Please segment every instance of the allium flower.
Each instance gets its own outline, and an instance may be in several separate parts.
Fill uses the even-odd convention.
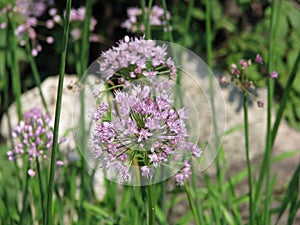
[[[44,26],[49,29],[50,29],[54,26],[50,26],[52,21],[50,20],[46,22],[40,21],[36,18],[43,14],[47,8],[46,1],[42,0],[16,0],[16,1],[13,7],[10,4],[4,7],[0,12],[0,19],[1,21],[1,16],[5,15],[4,20],[8,19],[13,20],[16,25],[15,34],[18,39],[21,46],[24,46],[28,38],[29,39],[32,47],[32,55],[36,57],[42,49],[41,45],[39,44],[39,40],[45,41],[49,44],[53,43],[54,41],[53,37],[50,36],[46,37],[40,34],[36,33],[36,28],[39,26]],[[1,23],[0,29],[5,29],[7,21]]]
[[[161,81],[150,84],[154,86],[149,86],[147,82],[139,84],[132,84],[127,88],[116,91],[115,96],[113,99],[115,108],[110,107],[105,103],[101,103],[97,108],[93,116],[95,123],[92,140],[94,148],[94,153],[100,163],[101,168],[108,173],[113,172],[120,183],[128,181],[133,177],[130,171],[131,165],[140,166],[141,176],[151,180],[155,175],[154,171],[162,165],[171,165],[176,164],[181,165],[185,157],[200,157],[201,151],[196,145],[188,141],[189,135],[185,125],[186,111],[183,109],[174,110],[173,99],[170,88],[162,88],[171,85],[169,82]],[[112,117],[107,117],[107,112],[111,113]],[[187,171],[184,176],[187,177],[189,173]]]
[[[231,81],[235,83],[238,87],[242,89],[243,91],[248,93],[250,97],[255,99],[255,96],[248,90],[252,89],[255,89],[255,83],[256,81],[251,80],[247,75],[246,71],[249,66],[251,66],[252,62],[250,58],[248,61],[241,59],[239,61],[239,65],[235,64],[231,64],[230,72],[231,74]],[[254,61],[259,64],[263,64],[263,60],[261,56],[262,55],[257,54]],[[273,78],[273,79],[278,77],[278,73],[276,71],[272,71],[269,75],[269,78]],[[264,104],[262,101],[256,100],[258,108],[263,108]],[[226,83],[227,81],[225,77],[224,76],[220,78],[222,83]],[[267,80],[267,77],[263,78]]]
[[[12,134],[13,139],[15,139],[15,147],[11,150],[6,153],[10,161],[15,160],[19,157],[26,156],[31,163],[31,167],[28,171],[28,176],[34,176],[35,172],[33,168],[36,158],[42,159],[46,159],[48,156],[48,152],[52,146],[53,142],[53,133],[52,129],[50,125],[50,116],[47,114],[43,115],[40,109],[36,108],[32,108],[31,110],[23,114],[23,120],[19,124],[13,131]],[[62,164],[60,160],[58,164]],[[60,140],[61,143],[64,140]]]
[[[148,77],[149,78],[154,78],[158,76],[165,75],[170,76],[168,77],[175,80],[176,74],[176,68],[174,63],[172,59],[167,57],[167,46],[163,45],[161,46],[156,44],[155,40],[145,40],[144,37],[131,39],[127,35],[124,39],[119,42],[117,47],[113,47],[113,48],[107,51],[102,53],[99,59],[100,69],[99,74],[105,81],[112,80],[115,84],[126,80],[128,81],[136,79]]]
[[[139,32],[143,33],[145,30],[144,24],[142,22],[142,13],[143,15],[142,9],[136,7],[132,7],[127,9],[127,11],[128,19],[120,25],[122,26],[121,27],[125,28],[133,33],[135,33]],[[151,26],[159,27],[163,27],[165,32],[167,31],[167,24],[166,22],[164,13],[164,9],[156,5],[154,5],[151,10],[150,15],[149,22]],[[167,10],[166,15],[166,19],[169,21],[171,17],[169,12]],[[144,13],[148,13],[148,8],[146,8]],[[173,29],[170,26],[169,29]]]

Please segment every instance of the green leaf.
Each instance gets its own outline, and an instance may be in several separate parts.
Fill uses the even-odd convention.
[[[205,12],[202,10],[198,8],[193,8],[191,13],[194,18],[202,21],[205,20]]]
[[[83,207],[88,211],[96,215],[106,219],[106,221],[113,222],[115,222],[113,218],[111,218],[110,214],[98,206],[93,205],[86,201],[83,203]]]

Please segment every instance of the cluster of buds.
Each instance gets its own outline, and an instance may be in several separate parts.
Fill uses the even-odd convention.
[[[143,10],[139,8],[135,7],[132,7],[127,9],[127,11],[128,19],[120,25],[124,28],[133,33],[141,33],[145,32],[145,27],[142,20],[143,12]],[[167,32],[167,23],[171,18],[170,13],[167,11],[165,15],[164,9],[156,5],[151,8],[149,18],[149,22],[150,26],[155,27],[162,27],[164,28],[164,32]],[[145,12],[144,12],[147,16],[148,12],[148,8],[145,8]],[[173,29],[170,26],[169,29]]]
[[[29,170],[27,171],[29,176],[34,176],[35,172],[34,167],[36,159],[47,159],[48,155],[53,143],[53,131],[51,125],[50,126],[51,120],[48,114],[43,115],[40,109],[36,108],[32,108],[31,110],[23,114],[23,119],[15,128],[12,133],[12,137],[15,141],[13,142],[15,147],[11,150],[7,152],[8,159],[12,161],[24,156],[27,157],[31,165]],[[58,160],[57,163],[59,165],[63,165],[62,161]],[[66,140],[64,138],[59,140],[60,143]]]
[[[231,68],[230,72],[231,76],[231,82],[233,82],[244,91],[248,92],[248,88],[253,89],[255,88],[254,81],[248,79],[248,78],[245,73],[246,69],[250,66],[252,65],[252,63],[251,59],[247,60],[241,59],[240,58],[238,66],[237,64],[231,64]],[[263,60],[261,56],[257,54],[254,61],[258,64],[263,64]],[[274,79],[278,77],[278,73],[276,71],[272,71],[269,75],[268,79],[269,78]],[[264,107],[264,102],[259,100],[256,100],[257,104],[257,106],[261,108]],[[227,82],[227,81],[225,76],[224,75],[221,79],[222,84]]]

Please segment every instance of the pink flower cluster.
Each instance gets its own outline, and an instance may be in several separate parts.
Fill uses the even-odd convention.
[[[36,27],[42,25],[46,26],[49,30],[54,26],[51,26],[51,20],[44,22],[38,20],[37,17],[41,16],[45,11],[47,7],[46,2],[42,0],[38,1],[28,0],[16,0],[15,5],[13,6],[9,4],[0,11],[0,16],[5,15],[4,22],[1,22],[0,29],[4,29],[7,27],[7,23],[6,19],[13,20],[14,23],[16,23],[16,27],[15,32],[16,36],[19,40],[20,45],[24,46],[29,38],[32,48],[32,55],[36,56],[42,51],[42,47],[39,43],[39,40],[45,41],[49,44],[52,44],[54,42],[54,38],[51,36],[46,37],[40,34],[36,33]]]
[[[53,133],[52,129],[50,125],[50,118],[48,114],[43,115],[40,109],[36,108],[32,108],[31,110],[23,114],[23,119],[15,129],[13,130],[12,135],[13,139],[15,139],[14,145],[15,147],[11,150],[7,152],[8,160],[15,160],[19,157],[26,156],[32,165],[28,171],[29,176],[34,176],[35,174],[34,166],[36,158],[43,159],[47,159],[49,151],[52,146],[53,142]],[[60,142],[64,142],[64,139],[61,139]],[[61,164],[61,160],[57,163]]]
[[[143,15],[142,9],[135,7],[131,7],[133,8],[128,8],[127,11],[128,19],[124,22],[121,25],[121,27],[125,28],[133,33],[139,32],[143,32],[145,31],[145,27],[143,23],[142,22],[142,13]],[[156,5],[154,6],[153,6],[150,12],[150,15],[149,22],[151,26],[160,27],[164,27],[164,28],[165,33],[167,30],[167,26],[166,20],[170,20],[171,19],[170,12],[166,11],[166,19],[165,21],[165,16],[164,9]],[[146,15],[148,12],[148,8],[146,8],[145,11]],[[171,29],[171,27],[168,28]]]
[[[98,61],[100,66],[99,73],[102,79],[106,81],[111,80],[116,83],[121,84],[131,80],[148,77],[156,77],[160,75],[167,75],[170,79],[175,79],[176,75],[176,68],[174,62],[171,58],[167,58],[167,47],[164,45],[156,45],[156,41],[152,40],[145,40],[144,37],[131,39],[126,35],[125,38],[119,42],[117,47],[113,47],[113,48],[107,51],[102,53]]]
[[[237,64],[231,64],[231,76],[232,74],[231,80],[234,82],[245,91],[247,91],[247,88],[251,88],[254,89],[254,82],[248,79],[245,74],[245,71],[247,67],[251,66],[252,62],[251,59],[247,60],[241,59],[240,58],[238,66]],[[261,56],[258,53],[255,58],[255,62],[259,64],[263,64],[263,60]],[[276,71],[272,71],[269,75],[269,78],[274,79],[278,77],[278,73]],[[257,106],[261,108],[264,107],[264,102],[263,102],[259,100],[257,102]],[[226,82],[226,78],[224,76],[221,78],[221,82],[224,83]]]
[[[101,167],[105,172],[109,172],[113,171],[117,177],[118,181],[122,183],[129,181],[133,175],[129,172],[130,166],[136,159],[141,167],[140,169],[141,175],[149,179],[153,179],[155,169],[163,165],[168,165],[173,163],[182,164],[184,158],[189,157],[200,157],[201,151],[198,146],[188,141],[189,135],[185,126],[186,113],[183,108],[176,110],[174,108],[170,82],[160,80],[159,82],[152,82],[153,86],[148,86],[148,84],[133,84],[124,89],[116,91],[114,99],[115,107],[113,108],[109,106],[105,103],[101,103],[93,115],[95,126],[93,133],[94,154],[100,162]],[[188,163],[186,161],[180,174],[176,179],[179,184],[183,184],[183,181],[188,178],[189,173],[186,168]],[[112,118],[107,118],[107,111],[111,114]]]
[[[76,42],[77,41],[81,39],[82,35],[82,31],[83,21],[85,20],[86,14],[86,9],[85,7],[81,7],[77,9],[72,8],[70,12],[70,33],[72,41]],[[52,19],[48,20],[46,24],[49,28],[55,26],[53,25],[58,24],[63,25],[62,20],[63,22],[63,16],[59,14],[57,10],[54,8],[49,9],[49,13],[52,17]],[[89,28],[91,32],[94,31],[97,24],[96,18],[92,17],[91,16],[90,22],[90,26]],[[89,38],[91,42],[100,42],[99,38],[96,34],[92,33],[91,33]]]
[[[83,24],[81,23],[84,21],[86,14],[86,9],[85,7],[81,7],[77,9],[71,9],[70,14],[70,31],[71,37],[73,41],[79,41],[82,36],[82,30],[81,28]],[[97,22],[95,18],[93,17],[91,17],[90,22],[90,27],[89,27],[91,32],[95,30],[95,26],[97,25]],[[98,39],[97,35],[92,33],[91,35],[90,33],[90,41],[95,42],[99,42],[99,37]]]

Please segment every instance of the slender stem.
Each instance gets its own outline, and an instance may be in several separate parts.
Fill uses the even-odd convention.
[[[191,174],[192,178],[192,187],[195,191],[196,192],[195,195],[195,201],[196,201],[195,205],[197,216],[198,214],[199,222],[200,224],[204,224],[203,211],[201,203],[200,195],[197,192],[197,190],[199,190],[197,186],[197,182],[198,178],[197,177],[196,172],[193,167],[192,176]]]
[[[28,169],[29,171],[30,165],[29,161],[26,161],[27,164],[26,169],[24,172],[25,180],[25,185],[23,193],[24,194],[23,199],[22,206],[23,206],[20,219],[19,224],[22,225],[24,224],[24,220],[26,209],[27,211],[27,205],[28,207],[27,203],[29,184],[29,175],[27,173]]]
[[[150,16],[152,8],[153,0],[149,0],[148,6],[148,10],[146,20],[146,37],[147,39],[151,39],[151,29],[150,20]]]
[[[11,64],[12,82],[13,92],[16,99],[16,103],[18,118],[20,121],[22,118],[22,114],[21,97],[20,99],[21,93],[21,85],[20,76],[19,65],[17,55],[17,43],[15,35],[15,25],[13,20],[8,16],[8,31],[10,36],[9,41],[9,45],[11,48],[11,58],[12,66]],[[12,10],[11,13],[10,17],[14,17]]]
[[[77,74],[81,77],[84,73],[85,69],[87,68],[89,56],[89,47],[90,25],[90,21],[92,14],[92,12],[93,0],[87,0],[86,3],[85,7],[86,9],[86,15],[84,20],[83,29],[83,33],[81,43],[81,56],[80,60],[81,64],[81,69],[80,74]]]
[[[206,32],[206,48],[207,60],[207,64],[210,70],[212,67],[212,43],[211,26],[211,2],[210,0],[206,0],[205,3],[206,10],[205,11]]]
[[[272,114],[271,112],[272,106],[272,102],[274,90],[274,80],[269,78],[267,84],[268,88],[267,93],[267,123],[266,144],[265,151],[262,164],[260,170],[259,178],[255,188],[255,195],[254,201],[255,205],[254,207],[255,211],[255,215],[259,208],[262,196],[262,188],[264,179],[266,174],[266,195],[264,209],[264,218],[263,216],[264,224],[268,224],[269,218],[269,209],[271,193],[270,164],[272,149],[272,141],[274,134],[272,134],[271,125],[271,118]],[[272,69],[273,56],[274,30],[275,0],[272,0],[271,12],[270,21],[268,53],[268,73],[270,73]]]
[[[170,42],[173,43],[174,41],[172,33],[172,30],[170,28],[170,23],[168,19],[167,18],[167,5],[165,0],[162,0],[162,3],[164,11],[164,19],[166,22],[168,37]]]
[[[80,119],[79,123],[80,131],[80,139],[82,143],[81,149],[84,154],[81,157],[81,185],[80,202],[82,211],[80,217],[84,221],[86,216],[83,205],[85,199],[88,195],[89,182],[88,181],[89,176],[88,175],[88,169],[87,164],[85,160],[84,155],[87,149],[86,148],[87,144],[86,132],[85,109],[85,89],[80,90],[80,103],[81,107],[80,112]],[[86,11],[86,15],[84,20],[83,29],[83,33],[81,43],[79,56],[80,66],[79,65],[80,71],[77,71],[78,75],[81,79],[81,82],[85,82],[84,78],[86,68],[87,68],[89,56],[89,49],[90,23],[92,12],[93,0],[87,0],[85,5]]]
[[[147,8],[147,14],[146,11],[146,4],[145,0],[141,0],[141,4],[143,17],[143,23],[145,27],[145,33],[146,39],[151,39],[151,30],[150,21],[150,17],[153,1],[154,0],[149,0],[149,2]]]
[[[189,0],[188,5],[187,12],[185,18],[184,24],[185,32],[183,33],[187,34],[189,33],[190,23],[192,15],[192,11],[194,4],[194,0]]]
[[[252,183],[252,177],[251,164],[249,150],[249,129],[248,124],[249,126],[248,115],[248,96],[246,91],[243,91],[243,98],[244,116],[244,123],[245,141],[246,158],[247,166],[248,176],[249,202],[249,207],[250,223],[248,224],[253,225],[254,223],[253,204]]]
[[[40,170],[40,166],[38,158],[36,158],[37,176],[38,175],[39,190],[40,190],[41,201],[42,217],[43,221],[45,221],[45,217],[44,204],[44,192],[42,179],[42,175]]]
[[[145,11],[146,11],[146,1],[145,0],[141,0],[140,2],[142,11],[142,19],[144,26],[146,26],[147,18]]]
[[[267,225],[270,224],[270,212],[271,190],[271,175],[270,173],[271,167],[272,137],[271,123],[273,122],[271,121],[272,115],[272,105],[274,90],[274,80],[272,79],[268,79],[267,105],[267,124],[266,147],[266,153],[265,151],[266,159],[266,166],[265,164],[266,172],[266,195],[264,207],[264,219],[263,224]],[[272,69],[273,57],[274,25],[275,4],[275,0],[272,0],[271,16],[270,21],[270,32],[269,36],[268,57],[268,73],[269,75]]]
[[[212,39],[211,18],[211,2],[210,0],[206,0],[205,2],[206,12],[205,10],[206,31],[206,45],[207,61],[209,77],[209,91],[212,114],[213,129],[215,146],[212,147],[218,148],[220,142],[218,132],[216,116],[215,104],[214,95],[214,91],[213,78],[214,80],[212,69]],[[219,184],[218,186],[221,192],[222,190],[222,172],[219,158],[216,159],[217,180]]]
[[[196,225],[200,225],[200,221],[198,215],[198,214],[195,207],[191,193],[189,185],[188,185],[186,181],[184,184],[185,189],[188,199],[189,205],[193,214],[195,221]]]
[[[151,184],[147,186],[146,191],[148,207],[148,225],[154,225],[155,223],[155,209],[153,201],[153,185]]]
[[[72,0],[67,0],[66,7],[66,16],[64,25],[63,42],[63,47],[61,55],[60,63],[59,78],[56,107],[55,118],[55,122],[54,127],[53,142],[51,160],[49,180],[48,187],[47,205],[46,216],[46,225],[51,225],[52,223],[52,211],[53,199],[54,181],[56,165],[56,154],[58,147],[58,137],[59,125],[60,115],[62,100],[62,94],[64,77],[66,60],[67,47],[69,32],[70,14],[71,4]]]
[[[40,75],[38,71],[37,66],[33,57],[31,53],[31,50],[27,39],[26,44],[26,49],[29,62],[29,64],[30,64],[34,79],[39,91],[40,95],[40,96],[42,100],[43,105],[47,113],[49,112],[48,109],[47,103],[46,103],[44,95],[41,88],[41,84]]]

